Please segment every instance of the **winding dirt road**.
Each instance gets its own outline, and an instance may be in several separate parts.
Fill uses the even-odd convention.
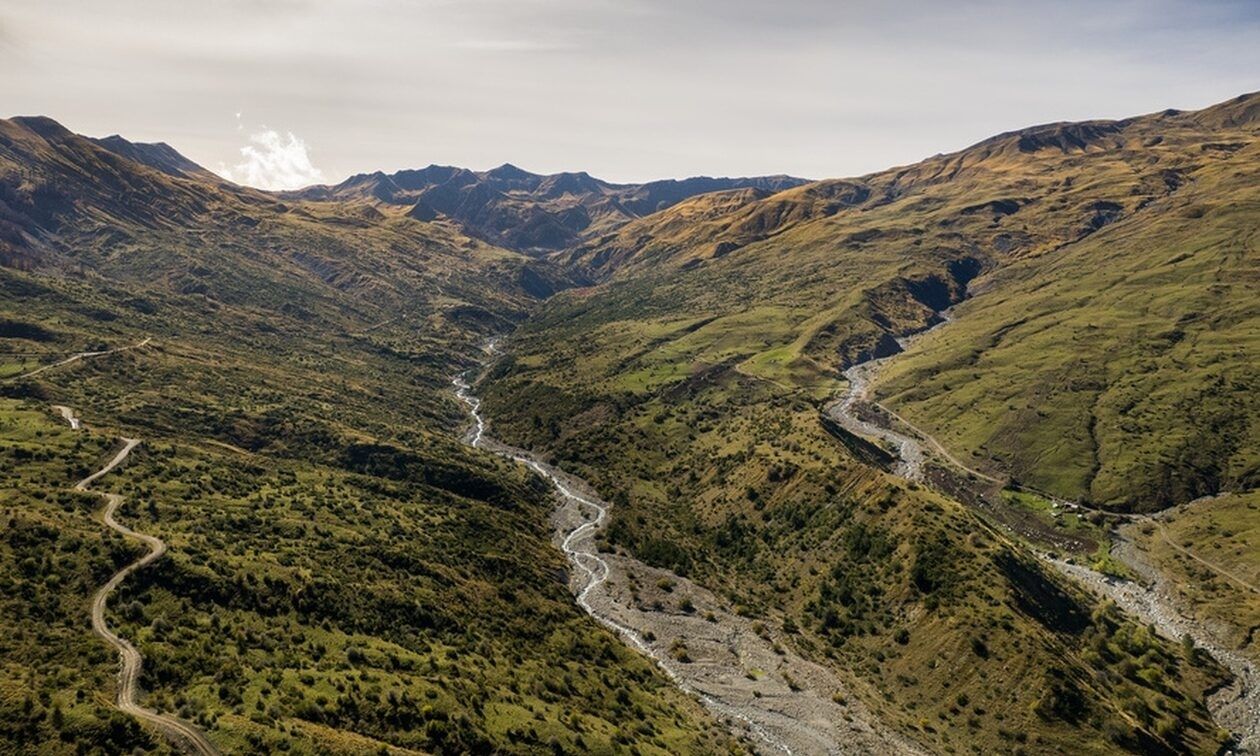
[[[34,376],[55,368],[64,366],[84,359],[110,355],[142,347],[150,343],[152,337],[147,337],[141,341],[134,344],[101,351],[92,351],[76,353],[60,361],[43,366],[27,372],[4,378],[3,380],[10,381]]]
[[[1169,547],[1245,590],[1260,595],[1260,587],[1250,582],[1246,579],[1200,556],[1178,543],[1169,532],[1164,523],[1164,519],[1173,515],[1180,511],[1209,502],[1218,497],[1214,496],[1205,496],[1161,512],[1154,516],[1138,518],[1139,522],[1148,523],[1157,529],[1162,539]]]
[[[102,521],[108,527],[124,536],[144,543],[149,549],[148,553],[116,572],[93,596],[91,607],[91,624],[94,632],[118,651],[120,659],[116,705],[120,711],[155,727],[187,751],[205,756],[216,756],[220,752],[201,731],[181,720],[146,708],[135,702],[144,658],[132,644],[112,631],[105,620],[105,610],[110,596],[127,577],[155,561],[166,552],[166,544],[157,537],[135,531],[118,522],[114,516],[124,499],[121,495],[103,492],[95,492],[106,500],[106,505],[102,512]],[[101,468],[77,483],[73,489],[88,492],[91,485],[123,463],[141,440],[123,437],[121,449]],[[148,337],[132,345],[101,351],[77,353],[63,360],[17,376],[11,376],[9,380],[33,376],[53,368],[71,364],[83,359],[104,356],[145,346],[152,340]],[[69,406],[53,404],[53,409],[76,431],[83,429],[82,422]]]
[[[600,553],[594,538],[607,520],[609,506],[583,482],[525,452],[488,437],[480,403],[463,375],[453,379],[457,397],[466,404],[473,423],[464,438],[467,443],[524,464],[551,483],[561,502],[553,516],[558,545],[574,567],[570,586],[584,611],[654,662],[677,687],[696,699],[761,752],[791,754],[920,753],[916,745],[882,727],[832,671],[799,656],[765,627],[732,611],[721,598],[681,576],[646,565],[625,554]]]
[[[118,678],[117,708],[122,712],[154,726],[192,752],[206,756],[213,756],[219,752],[203,733],[179,719],[153,711],[138,704],[136,698],[144,658],[132,644],[112,631],[105,620],[105,610],[110,596],[127,577],[158,559],[166,552],[166,544],[157,537],[135,531],[118,522],[114,516],[125,498],[117,494],[96,492],[107,501],[101,517],[104,524],[125,537],[140,541],[149,548],[149,552],[115,573],[93,596],[91,607],[91,622],[93,631],[116,649],[120,656],[121,666]],[[87,492],[92,484],[124,462],[135,447],[141,443],[139,439],[121,438],[123,445],[116,455],[100,469],[77,483],[74,489]],[[69,408],[59,406],[58,409],[76,431],[82,425]]]

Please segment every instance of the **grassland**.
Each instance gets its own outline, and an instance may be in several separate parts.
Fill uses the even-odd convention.
[[[1022,260],[994,274],[977,296],[957,309],[957,322],[915,347],[892,367],[877,392],[900,412],[976,462],[1057,494],[1123,509],[1150,511],[1222,490],[1254,488],[1258,469],[1260,372],[1248,356],[1260,352],[1260,337],[1253,220],[1260,211],[1260,181],[1240,167],[1257,158],[1260,143],[1253,143],[1230,161],[1199,170],[1191,186],[1059,252],[1051,264],[1041,259]]]
[[[808,392],[856,360],[898,351],[895,338],[931,323],[932,312],[963,300],[955,324],[917,345],[886,374],[877,396],[974,464],[1054,492],[1121,509],[1149,511],[1218,491],[1253,488],[1258,464],[1256,381],[1257,325],[1254,222],[1257,211],[1257,95],[1248,95],[1200,112],[1156,114],[1122,121],[1049,125],[998,136],[962,151],[853,180],[819,182],[765,197],[726,193],[698,197],[625,227],[571,256],[590,274],[622,284],[599,292],[599,305],[651,321],[685,317],[752,323],[742,343],[742,370]]]
[[[0,489],[3,493],[3,539],[0,543],[0,603],[7,630],[0,642],[0,742],[5,750],[51,753],[72,752],[79,742],[106,752],[127,752],[136,747],[163,753],[163,744],[110,706],[117,661],[91,632],[87,622],[90,595],[134,554],[130,545],[108,535],[91,514],[99,507],[99,497],[70,491],[73,482],[87,475],[113,445],[111,438],[75,433],[44,406],[12,400],[0,400],[0,429],[5,440],[0,455]]]

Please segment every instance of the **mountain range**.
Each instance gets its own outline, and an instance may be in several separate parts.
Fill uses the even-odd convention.
[[[612,184],[583,172],[538,175],[507,164],[481,173],[458,167],[431,165],[423,169],[355,175],[334,186],[316,186],[283,195],[302,200],[370,201],[406,207],[407,216],[426,222],[442,217],[457,222],[465,232],[477,238],[515,250],[537,254],[568,248],[585,239],[611,233],[626,223],[664,209],[695,195],[729,189],[746,188],[769,194],[807,182],[802,179],[782,175],[750,178],[721,178],[699,177],[634,184]]]
[[[709,753],[883,749],[917,752],[1214,753],[1260,747],[1256,687],[1260,517],[1260,257],[1260,95],[1247,94],[1202,110],[1029,127],[916,163],[857,177],[811,181],[784,176],[607,183],[583,173],[533,174],[507,164],[486,172],[437,165],[280,193],[235,186],[165,145],[83,137],[42,116],[0,120],[0,589],[0,751],[172,752],[167,732],[115,708],[118,656],[90,631],[90,597],[115,574],[124,574],[103,618],[143,656],[138,702],[197,730],[221,752],[362,753]],[[143,570],[122,573],[148,546],[101,526],[99,495],[73,487],[119,453],[119,438],[142,441],[92,487],[122,497],[116,518],[165,542],[167,552]]]

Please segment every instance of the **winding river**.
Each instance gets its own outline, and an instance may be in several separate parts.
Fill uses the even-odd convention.
[[[1114,556],[1143,578],[1143,582],[1120,579],[1099,573],[1089,568],[1038,551],[1042,560],[1097,595],[1108,598],[1128,614],[1146,624],[1153,625],[1164,637],[1176,641],[1187,635],[1234,675],[1233,683],[1209,696],[1208,705],[1215,721],[1233,734],[1237,743],[1233,754],[1260,754],[1260,670],[1254,662],[1224,645],[1217,634],[1178,606],[1176,593],[1156,569],[1140,561],[1132,546],[1121,535],[1111,549]],[[869,398],[870,387],[878,373],[896,355],[858,364],[845,371],[850,384],[841,399],[826,408],[830,417],[851,433],[885,441],[899,452],[896,473],[909,480],[924,481],[924,469],[930,448],[935,460],[949,465],[961,472],[997,484],[998,479],[963,465],[932,436]],[[858,416],[863,403],[877,407],[909,429],[914,436]],[[950,321],[946,310],[941,323],[899,342],[903,349]],[[1148,521],[1161,528],[1157,520],[1139,515],[1119,515],[1129,526]],[[1067,502],[1037,491],[1066,509],[1091,509],[1077,502]],[[1218,569],[1194,555],[1189,555],[1213,570]],[[1255,587],[1243,582],[1243,586],[1254,591]],[[1225,574],[1238,583],[1239,578]]]
[[[466,443],[523,464],[550,482],[560,503],[553,515],[557,544],[573,567],[569,585],[580,608],[653,662],[674,685],[700,702],[758,752],[788,754],[921,753],[915,744],[881,726],[834,672],[796,654],[787,641],[751,619],[737,615],[724,600],[682,576],[641,563],[626,553],[601,553],[594,538],[607,521],[610,505],[593,492],[589,485],[525,451],[490,438],[479,398],[472,393],[469,373],[453,378],[456,395],[466,406],[472,422],[464,437]],[[685,659],[673,652],[680,647],[687,649]],[[670,585],[666,594],[653,586]]]

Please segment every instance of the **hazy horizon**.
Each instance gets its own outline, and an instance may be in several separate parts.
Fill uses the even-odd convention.
[[[46,115],[83,134],[166,142],[191,159],[241,183],[272,189],[340,181],[352,174],[446,164],[484,170],[507,162],[534,172],[584,171],[608,181],[631,182],[698,175],[743,176],[785,173],[810,178],[854,176],[965,147],[995,133],[1051,121],[1123,117],[1170,108],[1197,109],[1258,88],[1260,12],[1249,2],[1061,3],[1052,8],[1010,8],[978,1],[944,9],[926,3],[890,9],[874,4],[699,2],[676,6],[654,0],[620,3],[567,0],[447,2],[273,0],[200,5],[131,0],[106,8],[78,0],[51,0],[34,8],[0,0],[0,94],[8,114]]]

